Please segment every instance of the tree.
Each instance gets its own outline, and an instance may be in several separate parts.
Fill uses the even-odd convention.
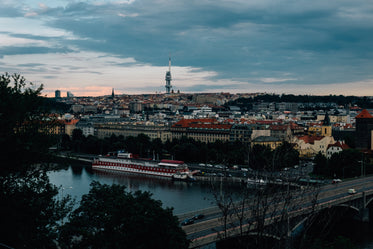
[[[272,169],[272,152],[270,148],[266,146],[260,145],[254,145],[249,152],[249,167],[253,168],[254,169],[262,170],[266,169],[267,170]]]
[[[12,174],[0,177],[0,218],[1,222],[0,229],[0,242],[14,248],[57,248],[56,241],[60,224],[66,215],[72,208],[72,203],[69,196],[63,196],[56,198],[58,194],[58,189],[49,183],[48,177],[44,171],[29,170],[20,177]]]
[[[43,86],[35,87],[32,83],[28,83],[22,76],[15,74],[11,76],[7,73],[0,76],[0,143],[1,147],[0,154],[2,161],[0,173],[5,174],[11,171],[23,169],[28,165],[39,162],[46,153],[51,144],[51,121],[46,122],[44,111],[42,107],[43,100],[40,96]]]
[[[54,120],[47,116],[47,111],[43,105],[44,99],[40,96],[43,86],[35,87],[32,83],[28,83],[21,75],[0,75],[0,157],[2,161],[0,167],[0,243],[16,248],[57,248],[55,241],[59,225],[71,207],[70,197],[56,198],[58,194],[58,189],[50,184],[46,173],[48,149],[55,141],[53,136]]]
[[[150,193],[138,191],[133,194],[125,190],[126,186],[101,184],[97,182],[92,182],[89,194],[83,195],[80,205],[71,215],[68,223],[65,224],[61,233],[61,246],[68,248],[163,248],[188,248],[189,243],[183,230],[179,227],[177,217],[173,216],[171,208],[163,209],[160,201],[153,200]]]
[[[330,174],[330,170],[328,167],[328,162],[326,157],[320,152],[315,156],[314,161],[314,166],[313,173],[317,175],[328,175]]]
[[[273,162],[276,162],[274,166],[276,166],[275,169],[279,170],[283,168],[289,167],[293,167],[295,165],[299,163],[299,152],[293,148],[292,144],[288,143],[289,142],[284,141],[279,147],[275,149],[273,157]]]
[[[317,203],[319,188],[318,186],[305,186],[295,189],[290,186],[290,182],[283,182],[279,183],[268,179],[265,184],[258,184],[251,183],[243,186],[240,195],[234,196],[228,191],[220,189],[218,185],[212,186],[215,190],[215,201],[221,212],[220,222],[222,229],[217,232],[220,239],[217,248],[261,248],[265,249],[270,248],[293,248],[286,245],[290,242],[288,237],[291,226],[296,224],[300,221],[291,222],[291,213],[300,209],[306,203],[310,203],[308,217],[313,217]],[[280,239],[273,239],[276,237]]]
[[[349,150],[344,150],[338,153],[333,154],[329,160],[329,165],[331,173],[330,177],[331,176],[342,177],[350,177],[359,176],[363,173],[361,171],[361,167],[362,153],[355,149],[347,149]]]

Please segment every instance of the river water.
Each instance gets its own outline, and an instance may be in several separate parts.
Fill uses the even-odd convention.
[[[52,184],[60,187],[60,195],[70,195],[75,198],[79,202],[82,195],[88,193],[90,188],[90,183],[95,180],[103,184],[114,184],[125,185],[128,191],[134,192],[138,190],[151,192],[153,194],[152,198],[161,201],[164,207],[173,207],[175,215],[186,213],[210,207],[216,204],[214,196],[217,192],[212,190],[210,182],[188,182],[172,181],[171,179],[148,176],[137,175],[119,172],[111,172],[92,170],[91,166],[79,165],[75,165],[58,171],[49,172],[49,177]]]

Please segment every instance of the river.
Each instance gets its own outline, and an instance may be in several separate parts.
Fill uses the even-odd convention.
[[[52,184],[60,187],[60,195],[70,195],[80,201],[81,196],[88,193],[90,188],[91,181],[98,181],[103,184],[114,184],[125,185],[128,191],[134,192],[138,190],[152,192],[153,198],[162,202],[164,207],[173,207],[175,215],[186,213],[210,207],[215,204],[214,192],[211,187],[211,184],[207,182],[188,182],[172,181],[171,179],[148,176],[137,175],[119,172],[107,172],[94,170],[89,166],[77,164],[66,169],[62,169],[57,171],[49,172],[49,177]]]

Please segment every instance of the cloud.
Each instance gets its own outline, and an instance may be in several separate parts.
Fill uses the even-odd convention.
[[[294,78],[262,78],[259,80],[265,83],[268,83],[283,82],[293,81],[297,79]]]
[[[31,55],[39,55],[28,62],[34,63],[41,59],[53,64],[56,69],[49,66],[43,70],[51,72],[55,76],[43,75],[42,79],[60,79],[65,82],[72,80],[64,74],[79,71],[86,81],[104,81],[96,75],[127,78],[127,81],[136,83],[133,89],[163,89],[164,74],[167,66],[167,56],[171,54],[173,64],[179,68],[173,75],[181,87],[186,82],[190,82],[184,89],[189,91],[198,90],[218,91],[229,88],[235,90],[250,85],[246,90],[255,89],[291,90],[290,86],[316,92],[315,86],[342,84],[346,86],[351,82],[364,82],[372,79],[373,3],[361,0],[352,1],[342,0],[323,1],[315,0],[311,4],[306,0],[294,1],[257,0],[251,1],[238,0],[222,1],[199,0],[181,1],[171,0],[103,1],[50,1],[39,4],[30,0],[25,0],[13,6],[12,1],[5,2],[4,9],[14,14],[12,18],[4,11],[0,9],[0,35],[5,42],[0,45],[1,62],[5,63],[6,56]],[[63,54],[70,60],[75,69],[68,67],[67,59],[62,59],[64,66],[54,62],[63,58]],[[115,80],[109,79],[106,84],[112,84]],[[1,68],[12,68],[10,63]],[[109,58],[106,62],[97,56]],[[333,88],[321,87],[331,92]],[[59,75],[57,70],[65,68]],[[149,74],[143,70],[150,70]],[[32,77],[39,77],[33,73]],[[226,81],[226,85],[219,84]]]

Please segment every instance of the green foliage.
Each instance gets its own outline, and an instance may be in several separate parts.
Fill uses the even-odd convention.
[[[252,169],[263,170],[261,169],[271,170],[272,168],[272,152],[270,148],[266,146],[260,145],[255,145],[251,148],[249,158],[249,167],[254,168]]]
[[[58,197],[58,189],[49,183],[49,180],[45,172],[36,170],[27,172],[21,177],[11,174],[7,176],[0,177],[0,218],[1,222],[0,231],[0,242],[14,248],[57,248],[56,242],[59,226],[66,215],[71,209],[72,202],[69,197]]]
[[[232,105],[239,106],[244,110],[248,110],[252,109],[253,103],[258,102],[273,102],[278,103],[282,102],[305,103],[335,103],[338,105],[346,106],[350,104],[354,105],[355,104],[363,108],[373,108],[373,102],[369,98],[365,97],[350,96],[336,95],[323,96],[309,95],[297,95],[287,94],[279,95],[267,94],[263,94],[265,95],[260,95],[253,98],[239,98],[233,101],[231,101],[226,104],[227,106]],[[309,107],[309,110],[312,110],[314,108]],[[318,106],[317,109],[321,109]]]
[[[53,129],[56,124],[47,114],[47,108],[43,105],[45,98],[40,97],[42,86],[36,87],[31,83],[27,83],[23,77],[17,74],[12,75],[6,74],[0,76],[0,157],[2,161],[0,168],[0,243],[16,248],[57,248],[55,241],[57,237],[59,225],[71,208],[70,197],[56,198],[58,194],[57,188],[51,185],[46,174],[46,168],[42,162],[46,160],[48,149],[56,141],[52,134]]]
[[[341,178],[348,177],[352,177],[361,175],[361,161],[362,157],[360,152],[356,150],[350,149],[349,150],[345,150],[339,153],[333,154],[329,161],[329,164],[330,170],[333,176],[336,176]]]
[[[334,240],[330,241],[317,238],[316,239],[307,241],[308,242],[306,247],[304,248],[317,249],[357,249],[358,247],[354,245],[350,239],[342,236],[337,236]]]
[[[299,162],[299,152],[293,148],[293,145],[285,141],[277,148],[276,148],[273,154],[273,163],[275,167],[275,170],[280,170],[284,168],[287,168],[292,167],[298,164]]]
[[[74,211],[71,216],[69,222],[65,224],[61,234],[61,246],[68,248],[142,248],[188,248],[189,243],[184,232],[178,225],[178,218],[172,215],[172,209],[169,208],[163,209],[160,201],[153,200],[150,193],[138,191],[133,194],[125,191],[125,186],[101,184],[97,182],[93,182],[89,193],[83,196],[79,208]]]
[[[314,166],[313,173],[317,175],[326,175],[324,176],[330,175],[330,168],[329,170],[328,165],[327,158],[320,152],[315,156],[314,161]]]
[[[56,125],[50,118],[44,115],[46,111],[41,107],[44,99],[39,96],[43,86],[36,87],[31,83],[27,83],[22,76],[15,74],[11,76],[8,74],[0,75],[0,148],[0,156],[3,162],[1,166],[0,173],[4,175],[11,171],[23,169],[28,165],[41,161],[49,148],[55,140],[51,134],[52,128]]]
[[[334,178],[336,177],[340,178],[344,178],[360,176],[362,173],[362,159],[363,161],[364,169],[370,166],[368,163],[367,158],[364,157],[361,152],[355,149],[347,149],[349,150],[344,150],[338,153],[333,154],[330,159],[328,159],[320,153],[315,157],[314,162],[315,164],[313,173],[317,175],[325,176],[330,178]]]

